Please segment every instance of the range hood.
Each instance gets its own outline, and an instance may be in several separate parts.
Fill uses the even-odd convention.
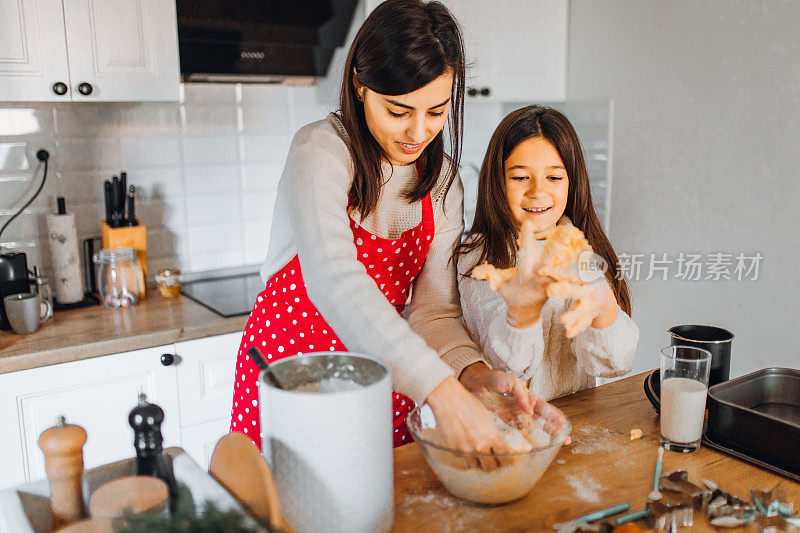
[[[357,0],[177,0],[178,33],[181,76],[184,82],[194,82],[309,83],[327,74],[335,49],[343,46],[355,11]]]

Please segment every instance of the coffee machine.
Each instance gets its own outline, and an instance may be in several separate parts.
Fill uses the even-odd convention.
[[[10,331],[11,327],[6,314],[5,306],[3,301],[5,297],[10,295],[30,292],[30,281],[27,266],[27,259],[25,253],[19,252],[13,252],[0,254],[0,329]]]

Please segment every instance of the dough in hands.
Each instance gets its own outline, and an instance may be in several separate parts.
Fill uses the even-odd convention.
[[[568,281],[559,281],[550,284],[547,289],[548,296],[574,299],[569,311],[561,315],[561,322],[565,326],[567,337],[572,338],[589,326],[594,318],[599,314],[603,299],[602,293],[593,286],[573,283]]]
[[[583,283],[572,267],[577,263],[582,252],[592,250],[584,235],[578,228],[566,224],[558,225],[549,232],[541,253],[536,249],[533,224],[526,221],[522,226],[518,240],[518,263],[525,273],[534,270],[541,276],[550,277],[554,281],[547,286],[547,297],[561,297],[575,300],[570,309],[561,316],[561,322],[565,326],[567,337],[572,338],[589,326],[594,318],[599,314],[603,298],[603,292],[595,287]],[[474,267],[470,276],[475,279],[487,280],[491,288],[496,291],[499,285],[513,278],[518,274],[519,268],[498,269],[489,264],[482,264]]]
[[[537,272],[543,276],[548,276],[558,281],[569,281],[573,283],[582,283],[579,277],[573,272],[572,267],[578,260],[581,253],[592,249],[581,231],[576,227],[569,225],[561,225],[555,227],[548,235],[540,257],[540,266]]]
[[[496,291],[499,285],[515,276],[518,272],[518,268],[514,267],[506,269],[499,269],[487,263],[485,263],[474,267],[471,273],[471,278],[479,280],[487,280],[492,290]]]

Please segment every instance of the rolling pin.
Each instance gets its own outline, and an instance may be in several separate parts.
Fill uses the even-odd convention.
[[[65,418],[61,416],[56,426],[48,429],[41,434],[38,443],[45,456],[45,465],[51,491],[52,530],[54,530],[86,517],[82,496],[81,485],[84,467],[83,462],[83,446],[87,438],[86,432],[82,427],[65,423]]]

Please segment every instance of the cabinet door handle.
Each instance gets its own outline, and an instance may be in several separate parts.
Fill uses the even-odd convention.
[[[473,97],[478,95],[478,89],[474,87],[469,87],[467,90],[467,95]]]
[[[53,84],[52,89],[55,94],[60,96],[66,94],[68,90],[68,86],[63,82],[60,82],[60,81]]]
[[[175,361],[175,355],[170,353],[165,353],[161,355],[160,360],[162,365],[165,366],[171,366]]]
[[[78,92],[83,95],[87,96],[91,94],[93,91],[93,89],[92,85],[86,82],[83,82],[78,85]]]
[[[490,96],[491,93],[490,88],[486,87],[485,87],[481,89],[480,92],[481,95],[486,97]]]

